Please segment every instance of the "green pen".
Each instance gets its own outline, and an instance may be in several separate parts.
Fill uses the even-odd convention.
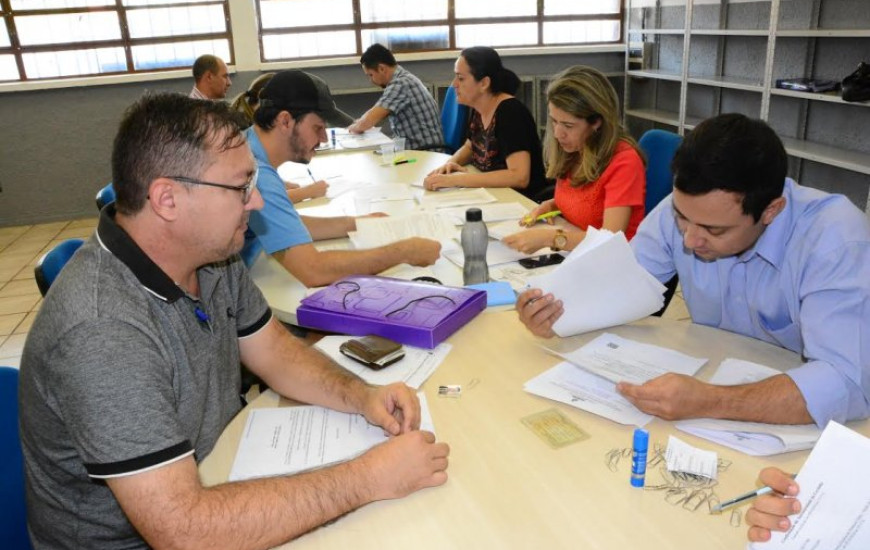
[[[397,165],[409,163],[415,163],[416,161],[415,157],[410,159],[406,159],[394,162],[394,165]]]

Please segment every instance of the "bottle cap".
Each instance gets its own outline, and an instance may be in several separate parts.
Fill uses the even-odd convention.
[[[466,210],[466,221],[473,222],[482,221],[482,212],[480,208],[470,208]]]

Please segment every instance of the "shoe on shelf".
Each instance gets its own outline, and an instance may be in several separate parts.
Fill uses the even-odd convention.
[[[844,101],[851,102],[858,102],[870,100],[870,63],[861,62],[855,71],[843,79],[841,96]]]

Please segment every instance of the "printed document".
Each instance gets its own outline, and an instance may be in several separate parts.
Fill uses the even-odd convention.
[[[801,513],[791,516],[792,526],[788,532],[774,532],[769,543],[750,545],[755,550],[833,549],[840,550],[865,550],[870,548],[870,476],[863,473],[870,462],[870,439],[832,421],[827,426],[796,479],[800,489],[798,497],[802,505]]]
[[[317,406],[289,407],[251,409],[229,477],[231,481],[298,473],[349,460],[359,456],[372,447],[387,440],[382,428],[368,424],[363,415],[344,413]],[[434,432],[424,393],[419,393],[422,419],[420,428]]]
[[[400,360],[380,370],[374,370],[351,359],[340,353],[339,348],[342,343],[350,338],[345,335],[330,335],[319,340],[314,346],[344,368],[352,372],[367,382],[374,385],[386,385],[397,382],[402,382],[417,390],[429,377],[443,361],[452,348],[452,344],[442,343],[433,349],[426,349],[405,345],[405,356]]]
[[[350,237],[356,249],[366,249],[386,245],[407,238],[416,236],[437,240],[448,239],[459,235],[456,228],[443,217],[438,214],[428,213],[419,213],[412,215],[371,218],[360,218],[356,219],[357,231]]]
[[[682,431],[714,442],[753,456],[766,456],[812,448],[822,433],[815,424],[799,425],[782,425],[715,419],[693,419],[676,422],[675,426]],[[726,358],[708,382],[719,385],[735,385],[756,382],[782,372],[766,366],[742,360]]]
[[[606,332],[575,351],[564,353],[543,346],[548,351],[592,373],[616,383],[622,381],[638,385],[657,377],[670,372],[692,376],[707,362],[707,358],[695,358],[674,350],[629,340]]]
[[[631,322],[649,315],[662,308],[665,287],[638,264],[623,233],[614,233],[589,227],[584,241],[567,256],[565,261],[550,273],[531,279],[530,285],[554,296],[563,302],[565,312],[554,324],[552,328],[557,335],[564,337]]]
[[[640,411],[618,393],[615,388],[615,383],[590,373],[568,362],[562,362],[554,367],[525,383],[524,388],[527,392],[570,405],[625,425],[645,426],[653,417]]]

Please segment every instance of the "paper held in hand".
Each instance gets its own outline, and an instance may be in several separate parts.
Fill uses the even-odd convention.
[[[802,504],[801,513],[790,516],[792,527],[786,532],[773,532],[769,542],[749,545],[754,550],[789,550],[816,549],[865,550],[870,547],[870,522],[867,517],[870,506],[870,477],[862,473],[870,461],[870,439],[831,420],[795,480],[801,488],[797,497]]]
[[[560,266],[547,274],[529,279],[530,288],[539,288],[545,293],[550,293],[564,304],[564,313],[553,325],[554,331],[560,338],[631,322],[649,315],[662,308],[665,287],[637,263],[633,253],[623,233],[615,233],[590,227],[580,245],[571,252]]]

